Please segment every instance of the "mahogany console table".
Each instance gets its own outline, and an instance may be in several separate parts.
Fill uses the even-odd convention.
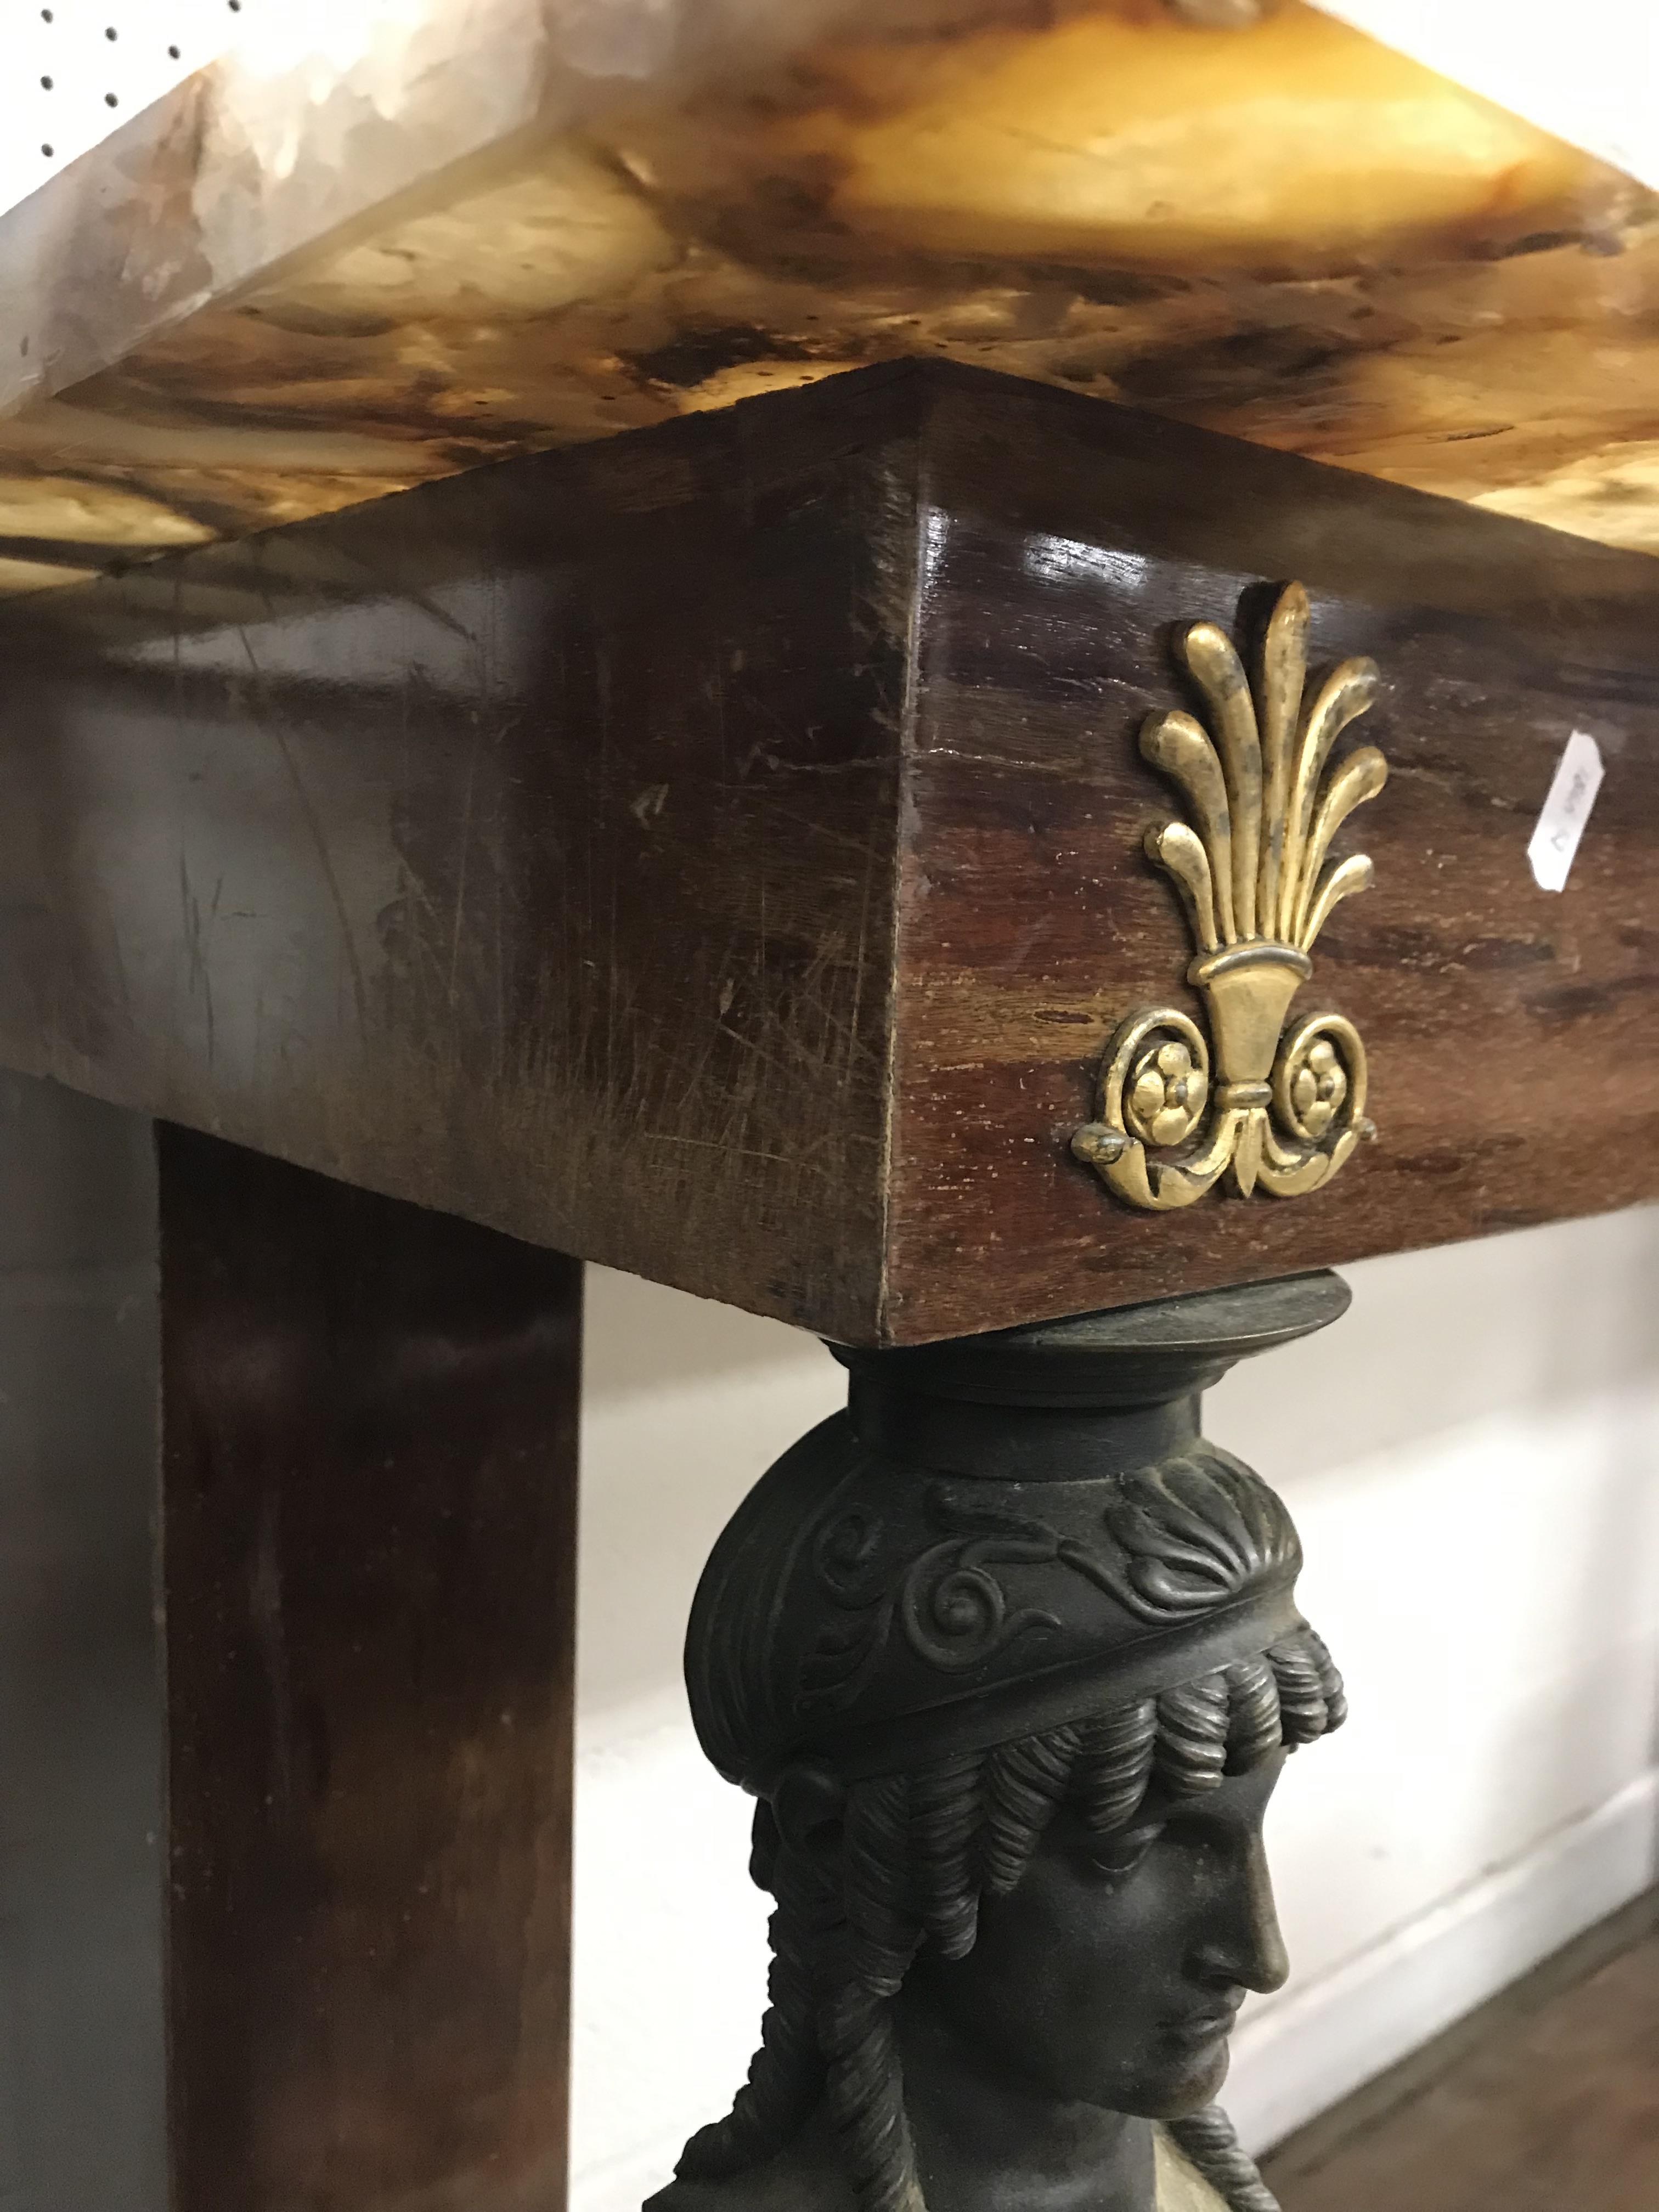
[[[64,1704],[122,1680],[123,1840],[82,1798],[62,1806],[62,1869],[95,1917],[160,1834],[167,1910],[30,2027],[35,2066],[62,2065],[113,1990],[161,2033],[179,2207],[551,2203],[562,2133],[579,1255],[784,1317],[849,1346],[904,1345],[1250,1279],[1649,1197],[1659,1189],[1659,904],[1651,562],[986,374],[902,363],[571,453],[526,459],[15,605],[3,619],[0,1051],[12,1066],[157,1117],[161,1434],[152,1502],[60,1527],[46,1692]],[[1126,1203],[1075,1151],[1119,1019],[1164,1000],[1197,1012],[1182,902],[1140,847],[1176,794],[1135,744],[1142,719],[1191,689],[1169,655],[1182,622],[1257,623],[1289,574],[1308,587],[1314,671],[1368,650],[1384,672],[1366,724],[1389,773],[1364,822],[1377,882],[1331,914],[1312,982],[1364,1031],[1374,1138],[1310,1196],[1207,1196],[1164,1212]],[[1608,777],[1565,896],[1533,881],[1526,847],[1572,729],[1599,733]],[[27,1141],[82,1147],[93,1188],[131,1152],[131,1123],[32,1091]],[[145,1247],[128,1212],[90,1203],[71,1260],[95,1272]],[[153,1691],[132,1686],[153,1532],[160,1602]],[[49,1355],[68,1389],[102,1389],[69,1335]],[[105,1576],[127,1593],[126,1629],[99,1643]]]
[[[222,538],[134,564],[43,533],[8,557],[91,575],[0,608],[0,1063],[13,1146],[80,1195],[45,1235],[20,1198],[3,1235],[46,1408],[81,1407],[110,1442],[106,1491],[0,1491],[0,1703],[14,1715],[28,1879],[0,1934],[26,2052],[0,2203],[174,2212],[512,2212],[561,2199],[568,1987],[573,1568],[581,1261],[592,1258],[787,1321],[866,1354],[1262,1281],[1659,1195],[1659,672],[1653,558],[1073,392],[948,360],[896,356],[665,421],[592,419],[610,438],[510,457],[259,532],[227,507]],[[1528,848],[1577,799],[1559,784],[1570,744],[1591,744],[1606,775],[1562,892],[1542,887]],[[726,325],[719,374],[776,350]]]

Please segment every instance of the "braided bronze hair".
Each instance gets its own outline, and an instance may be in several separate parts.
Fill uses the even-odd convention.
[[[1026,1735],[981,1754],[955,1755],[904,1773],[856,1781],[847,1789],[840,1864],[829,1873],[784,1842],[768,1804],[757,1809],[755,1875],[775,1898],[769,2006],[751,2072],[728,2118],[694,2136],[678,2167],[684,2179],[726,2179],[775,2154],[824,2100],[839,2133],[860,2212],[926,2212],[905,2112],[890,2003],[924,1942],[958,1958],[973,1947],[980,1899],[1012,1891],[1061,1807],[1073,1807],[1097,1839],[1130,1826],[1153,1779],[1174,1796],[1196,1797],[1270,1757],[1282,1743],[1292,1750],[1339,1726],[1346,1711],[1339,1676],[1317,1635],[1305,1627],[1261,1654],[1154,1696],[1110,1705],[1089,1718]],[[1236,2212],[1271,2212],[1273,2200],[1218,2107],[1168,2124],[1176,2143]]]

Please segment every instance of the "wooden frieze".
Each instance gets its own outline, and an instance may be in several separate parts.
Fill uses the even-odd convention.
[[[562,453],[520,458],[339,514],[17,604],[3,616],[0,1054],[8,1062],[378,1189],[865,1344],[914,1341],[1274,1275],[1644,1199],[1659,1192],[1659,756],[1654,561],[1004,376],[904,362]],[[1559,891],[1537,880],[1528,852],[1571,742],[1592,745],[1606,775]]]

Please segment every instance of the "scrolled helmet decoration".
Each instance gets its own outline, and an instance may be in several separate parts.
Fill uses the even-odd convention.
[[[1283,1501],[1243,1463],[1212,1445],[1139,1470],[1121,1480],[1119,1496],[1106,1508],[1103,1519],[1122,1557],[1109,1584],[1126,1607],[1151,1626],[1170,1626],[1231,1604],[1256,1586],[1294,1576],[1302,1563],[1299,1541]]]
[[[1316,1013],[1285,1030],[1291,1000],[1312,972],[1311,949],[1334,908],[1374,880],[1369,857],[1332,858],[1331,842],[1349,814],[1382,790],[1389,769],[1379,749],[1363,745],[1330,769],[1335,740],[1374,703],[1380,681],[1375,663],[1361,656],[1344,661],[1325,680],[1304,714],[1310,607],[1304,588],[1291,583],[1281,593],[1267,624],[1254,688],[1228,635],[1212,622],[1188,629],[1180,656],[1208,706],[1210,727],[1182,711],[1151,716],[1141,733],[1141,752],[1183,790],[1192,818],[1152,830],[1146,850],[1179,890],[1197,950],[1186,973],[1205,1003],[1210,1033],[1178,1007],[1143,1008],[1122,1021],[1109,1043],[1100,1083],[1098,1118],[1074,1133],[1071,1148],[1120,1198],[1156,1212],[1189,1206],[1226,1178],[1240,1195],[1300,1196],[1327,1184],[1373,1128],[1365,1114],[1369,1076],[1364,1047],[1352,1023],[1337,1013]]]
[[[811,1723],[856,1707],[896,1631],[917,1660],[944,1675],[982,1669],[1023,1634],[1066,1626],[1055,1605],[1022,1603],[1012,1594],[1013,1571],[1054,1565],[1089,1583],[1147,1627],[1176,1627],[1296,1573],[1300,1547],[1282,1502],[1247,1467],[1209,1444],[1200,1451],[1122,1474],[1100,1510],[1098,1538],[1062,1533],[1035,1515],[994,1510],[970,1498],[970,1486],[938,1480],[926,1486],[921,1516],[939,1537],[893,1562],[893,1542],[884,1521],[860,1502],[828,1517],[811,1547],[818,1592],[834,1610],[798,1665],[794,1712]]]
[[[828,1518],[811,1547],[818,1589],[842,1617],[831,1619],[799,1664],[795,1706],[803,1717],[847,1709],[855,1704],[896,1624],[914,1652],[939,1670],[956,1673],[981,1666],[1026,1630],[1059,1626],[1054,1614],[1041,1607],[1011,1606],[998,1568],[1053,1559],[1060,1540],[1030,1520],[976,1510],[941,1483],[930,1486],[926,1510],[940,1538],[918,1553],[896,1577],[884,1557],[886,1523],[861,1503]]]

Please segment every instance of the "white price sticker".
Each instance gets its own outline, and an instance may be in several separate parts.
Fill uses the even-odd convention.
[[[1565,749],[1527,852],[1534,879],[1544,890],[1559,892],[1563,890],[1605,773],[1601,751],[1593,736],[1574,729]]]

